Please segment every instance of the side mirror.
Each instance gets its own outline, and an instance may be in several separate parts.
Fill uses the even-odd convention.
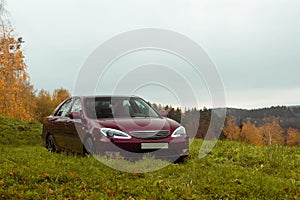
[[[160,110],[159,113],[162,117],[167,117],[168,115],[168,111],[164,110]]]
[[[81,119],[80,112],[70,112],[69,115],[70,118],[73,119]]]

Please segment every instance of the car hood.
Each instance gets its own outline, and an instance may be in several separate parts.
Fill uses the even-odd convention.
[[[151,131],[168,130],[171,134],[178,126],[179,128],[180,124],[168,118],[115,118],[113,119],[99,119],[97,120],[101,127],[111,128],[120,130],[128,133],[142,131]]]

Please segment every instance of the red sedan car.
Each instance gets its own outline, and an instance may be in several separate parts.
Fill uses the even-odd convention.
[[[89,153],[103,156],[133,158],[141,158],[146,154],[150,154],[157,158],[166,158],[170,160],[181,160],[189,155],[189,141],[184,127],[175,121],[165,117],[151,107],[151,105],[141,98],[133,96],[105,96],[85,97],[73,97],[68,99],[63,102],[54,110],[52,114],[44,119],[42,136],[44,144],[48,150],[53,151],[65,150],[85,154]]]

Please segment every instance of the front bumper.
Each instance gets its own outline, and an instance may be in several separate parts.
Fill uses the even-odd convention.
[[[189,142],[187,137],[179,137],[177,138],[168,138],[157,140],[148,140],[132,139],[128,140],[120,139],[114,139],[95,142],[96,153],[101,156],[117,157],[121,157],[127,159],[141,159],[147,156],[153,157],[159,159],[165,159],[174,161],[181,157],[187,157],[189,154]],[[156,148],[150,149],[152,148],[143,149],[142,143],[162,143],[167,144],[167,148]]]

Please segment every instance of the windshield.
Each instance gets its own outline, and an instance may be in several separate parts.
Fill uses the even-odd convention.
[[[143,100],[140,98],[134,97],[128,98],[130,97],[98,97],[94,98],[90,97],[85,99],[86,112],[89,118],[126,118],[130,117],[139,118],[151,117],[158,118],[159,116],[156,111]]]

